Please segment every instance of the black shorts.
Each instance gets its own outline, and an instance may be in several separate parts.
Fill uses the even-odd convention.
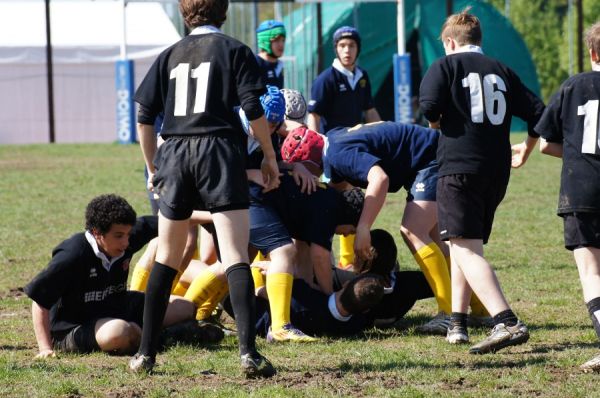
[[[171,220],[183,220],[190,217],[194,209],[207,210],[213,213],[231,210],[247,209],[249,204],[248,184],[245,167],[246,157],[246,146],[245,137],[229,134],[212,134],[208,135],[185,137],[170,137],[159,147],[154,160],[156,171],[153,182],[159,196],[159,206],[162,215]]]
[[[455,174],[438,177],[437,189],[438,224],[442,241],[453,238],[476,239],[482,239],[484,244],[488,241],[491,231],[495,212],[505,195],[510,175],[493,177],[470,174]]]
[[[567,214],[562,214],[564,225],[564,233],[565,247],[571,251],[579,248],[586,247],[600,248],[600,213],[571,213]]]
[[[124,297],[114,300],[110,300],[107,304],[107,309],[100,315],[90,319],[79,325],[75,325],[72,329],[51,332],[53,348],[58,351],[76,353],[87,353],[100,350],[95,335],[95,328],[96,324],[99,319],[108,318],[122,319],[128,322],[133,322],[142,327],[143,323],[144,293],[136,291],[126,291]]]

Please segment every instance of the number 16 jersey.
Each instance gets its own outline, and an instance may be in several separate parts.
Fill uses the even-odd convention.
[[[600,125],[599,121],[600,87],[600,72],[596,71],[578,74],[566,80],[561,86],[558,92],[554,94],[535,129],[547,142],[562,143],[563,147],[563,161],[558,209],[558,214],[563,214],[577,212],[589,212],[600,213]]]
[[[164,121],[161,133],[162,137],[177,136],[193,136],[218,133],[243,134],[240,121],[234,110],[234,106],[241,106],[250,121],[264,115],[259,98],[265,91],[257,62],[251,50],[244,44],[223,34],[211,25],[195,28],[192,33],[162,52],[151,67],[136,92],[135,100],[155,114],[164,110]]]
[[[513,115],[527,121],[530,135],[537,137],[532,129],[543,112],[544,106],[540,99],[526,87],[512,70],[498,61],[482,54],[479,47],[467,46],[465,51],[446,56],[433,63],[425,74],[420,87],[420,107],[426,118],[431,121],[441,120],[441,136],[438,145],[437,159],[439,166],[439,176],[455,174],[499,175],[510,173],[511,147],[509,138],[511,118]]]

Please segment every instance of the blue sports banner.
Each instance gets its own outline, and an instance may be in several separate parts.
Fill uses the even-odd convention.
[[[396,122],[407,123],[413,123],[412,112],[411,74],[410,54],[395,54],[393,58],[394,88],[394,98],[395,120]]]
[[[116,63],[116,90],[117,138],[119,143],[124,144],[130,144],[136,142],[135,116],[134,112],[135,108],[133,100],[134,88],[134,64],[133,60],[118,60]]]

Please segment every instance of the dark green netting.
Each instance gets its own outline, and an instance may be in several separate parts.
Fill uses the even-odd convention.
[[[397,41],[396,26],[397,4],[393,2],[371,3],[338,2],[326,3],[322,3],[323,69],[330,66],[334,56],[331,38],[335,29],[343,25],[352,25],[359,29],[362,39],[362,46],[359,63],[370,75],[377,108],[384,119],[393,119],[393,94],[392,57],[397,51]],[[453,4],[453,12],[458,12],[470,4],[472,12],[480,18],[484,32],[483,49],[485,53],[500,60],[516,71],[526,85],[539,95],[540,89],[534,65],[529,52],[521,37],[508,20],[492,6],[481,1],[455,0]],[[415,96],[421,77],[434,60],[444,55],[443,48],[438,38],[441,26],[446,17],[446,2],[439,0],[406,0],[405,5],[405,32],[407,52],[411,53],[413,72],[413,92]],[[301,90],[306,97],[310,97],[310,85],[317,73],[317,40],[316,5],[308,4],[285,17],[284,22],[288,28],[288,41],[285,54],[295,60],[286,64],[286,83]],[[513,130],[525,130],[525,124],[519,118],[513,122]]]

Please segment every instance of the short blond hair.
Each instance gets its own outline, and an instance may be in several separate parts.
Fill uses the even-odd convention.
[[[586,30],[584,40],[588,48],[589,49],[593,50],[596,54],[600,56],[600,20],[591,26]]]
[[[482,32],[479,19],[474,15],[469,13],[471,7],[468,7],[459,13],[451,15],[447,18],[442,27],[440,37],[442,41],[447,37],[454,39],[460,46],[469,44],[476,45],[481,45],[482,39]]]

